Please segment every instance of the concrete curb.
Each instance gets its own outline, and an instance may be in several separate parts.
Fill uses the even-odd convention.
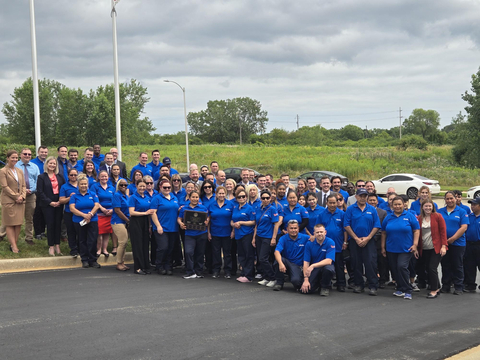
[[[67,256],[44,257],[17,259],[10,259],[0,260],[0,274],[8,273],[35,271],[58,269],[75,268],[80,268],[82,264],[80,257],[74,258]],[[106,259],[102,254],[97,261],[102,266],[114,266],[117,264],[116,260],[116,256],[111,255]],[[131,252],[125,254],[125,262],[133,262],[133,257]]]
[[[476,347],[466,350],[447,359],[450,360],[475,360],[480,358],[480,346],[476,346]]]

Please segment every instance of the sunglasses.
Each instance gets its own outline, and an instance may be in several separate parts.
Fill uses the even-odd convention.
[[[237,199],[241,199],[246,198],[246,195],[241,195],[237,196]]]
[[[337,199],[337,202],[341,202],[345,200],[343,199]]]
[[[151,185],[154,183],[152,182],[145,182],[146,185]]]
[[[363,188],[366,186],[364,185],[357,185],[358,188]]]
[[[173,182],[179,182],[182,180],[178,179],[174,179],[174,180],[171,181]]]
[[[129,185],[125,184],[120,184],[117,186],[122,187],[126,187]]]
[[[271,198],[269,197],[261,197],[261,200],[268,200]]]
[[[77,177],[76,176],[78,175],[76,174],[69,174],[69,176]]]
[[[204,186],[204,189],[212,189],[212,186]]]
[[[27,156],[32,156],[32,154],[30,153],[22,153],[22,155]]]
[[[170,187],[162,187],[162,189],[166,190],[170,190],[172,188]]]

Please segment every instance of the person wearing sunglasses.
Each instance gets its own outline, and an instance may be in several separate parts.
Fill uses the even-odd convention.
[[[182,186],[182,181],[181,177],[178,173],[173,174],[171,178],[172,186],[172,194],[176,197],[178,201],[180,207],[180,200],[186,196],[186,190]],[[176,239],[174,243],[174,248],[172,256],[173,258],[173,268],[182,266],[183,258],[184,260],[180,236],[180,231],[176,233]]]
[[[159,184],[160,193],[154,197],[151,203],[150,208],[154,210],[152,215],[153,231],[156,243],[156,260],[155,267],[159,275],[172,275],[172,254],[174,247],[175,241],[178,237],[178,228],[177,217],[179,206],[177,198],[171,192],[172,186],[169,180],[162,180]]]
[[[215,185],[213,181],[208,178],[206,178],[203,182],[200,188],[200,198],[202,203],[204,207],[208,209],[211,204],[215,202]],[[209,274],[213,274],[213,266],[212,249],[212,245],[210,241],[207,241],[205,251],[205,266]],[[204,176],[209,177],[213,178],[213,174],[208,173]]]
[[[78,193],[78,172],[76,168],[70,168],[67,173],[68,181],[61,187],[60,192],[60,196],[59,200],[61,204],[65,205],[63,219],[67,230],[67,234],[68,242],[70,249],[70,254],[73,258],[77,258],[79,254],[79,246],[78,235],[77,235],[73,220],[73,215],[68,205],[70,200],[71,196]]]
[[[182,180],[179,174],[175,174],[171,176],[172,188],[172,194],[179,199],[186,194],[186,190],[182,187]]]
[[[360,179],[356,181],[355,185],[354,194],[349,197],[347,201],[347,208],[351,205],[352,205],[357,201],[356,194],[357,190],[360,189],[365,189],[366,182],[363,180]]]
[[[210,218],[208,229],[208,239],[212,246],[213,270],[213,278],[219,278],[222,264],[222,250],[224,263],[223,267],[225,279],[230,279],[232,272],[232,256],[231,252],[233,232],[231,223],[233,208],[233,204],[229,201],[225,199],[227,191],[224,186],[218,186],[216,189],[216,194],[215,201],[212,202],[208,208],[208,211]]]
[[[261,206],[256,210],[255,214],[256,224],[252,244],[256,249],[258,262],[257,265],[257,271],[262,275],[263,279],[257,283],[260,285],[264,285],[271,288],[276,284],[275,277],[275,272],[269,260],[271,249],[275,247],[279,225],[279,216],[277,208],[274,204],[271,203],[271,192],[267,189],[265,189],[260,192]]]
[[[154,189],[154,181],[151,175],[146,175],[142,178],[146,185],[145,195],[149,197],[151,202],[155,196],[159,194],[159,186],[161,179],[157,182],[157,190]],[[153,231],[149,235],[150,253],[150,262],[151,266],[156,266],[157,258],[156,259],[157,253],[157,242],[155,239],[155,235]],[[150,226],[153,227],[153,223],[151,220]]]
[[[242,268],[240,275],[236,280],[242,283],[247,283],[252,282],[254,275],[254,267],[255,251],[252,244],[255,222],[255,211],[248,203],[246,190],[239,188],[235,193],[237,202],[234,206],[231,223],[235,233],[235,239],[237,242],[238,260]]]
[[[116,269],[120,271],[126,271],[130,269],[129,267],[125,265],[125,251],[128,240],[128,233],[127,228],[130,221],[130,216],[128,204],[127,186],[128,186],[126,179],[122,178],[117,183],[116,190],[112,201],[113,213],[111,219],[111,223],[112,229],[118,240],[117,257],[116,256],[117,264]]]

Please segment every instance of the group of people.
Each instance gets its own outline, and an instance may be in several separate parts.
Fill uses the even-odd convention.
[[[300,179],[297,186],[292,185],[288,174],[282,174],[276,182],[271,174],[255,176],[253,170],[243,169],[239,183],[226,177],[216,161],[198,168],[196,164],[191,165],[187,176],[183,178],[171,165],[171,159],[165,156],[161,162],[159,150],[151,151],[152,161],[148,162],[149,154],[142,152],[128,179],[126,165],[117,159],[118,151],[114,148],[102,155],[100,145],[85,149],[83,159],[78,160],[78,150],[60,146],[57,157],[49,156],[47,147],[39,147],[36,159],[31,160],[31,149],[25,148],[19,154],[14,150],[7,152],[7,165],[0,171],[2,224],[12,252],[17,252],[20,227],[25,219],[25,242],[33,243],[33,227],[37,238],[42,236],[41,220],[45,222],[50,255],[60,254],[60,238],[67,237],[71,256],[81,257],[82,267],[101,267],[97,260],[99,256],[116,256],[118,271],[126,271],[130,269],[125,263],[125,249],[129,238],[132,244],[133,270],[138,275],[149,275],[153,266],[159,275],[172,275],[175,267],[185,266],[184,279],[201,278],[208,274],[215,278],[224,277],[230,280],[239,270],[238,283],[254,282],[277,291],[282,290],[287,275],[294,288],[301,293],[318,293],[327,297],[333,285],[340,293],[351,287],[354,293],[362,293],[367,289],[369,295],[376,296],[378,290],[393,284],[395,296],[412,299],[412,293],[428,287],[427,299],[435,299],[441,292],[457,294],[476,291],[476,274],[480,264],[480,199],[470,200],[471,209],[461,203],[462,194],[458,190],[445,193],[445,207],[439,209],[432,199],[427,185],[419,189],[419,198],[409,206],[409,198],[390,187],[385,201],[376,194],[373,182],[360,180],[343,188],[341,177],[323,177],[318,184],[314,178]],[[442,268],[441,284],[438,277],[439,263]],[[112,243],[111,254],[107,249],[111,237]]]

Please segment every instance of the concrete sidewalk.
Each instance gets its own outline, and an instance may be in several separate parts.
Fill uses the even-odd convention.
[[[80,257],[74,258],[70,256],[57,256],[53,257],[41,257],[33,258],[11,259],[6,259],[0,260],[0,274],[5,273],[48,270],[56,269],[75,268],[82,268],[82,263]],[[110,255],[107,259],[102,254],[97,261],[102,266],[116,266],[116,256]],[[133,262],[132,252],[130,252],[125,254],[125,262]]]

